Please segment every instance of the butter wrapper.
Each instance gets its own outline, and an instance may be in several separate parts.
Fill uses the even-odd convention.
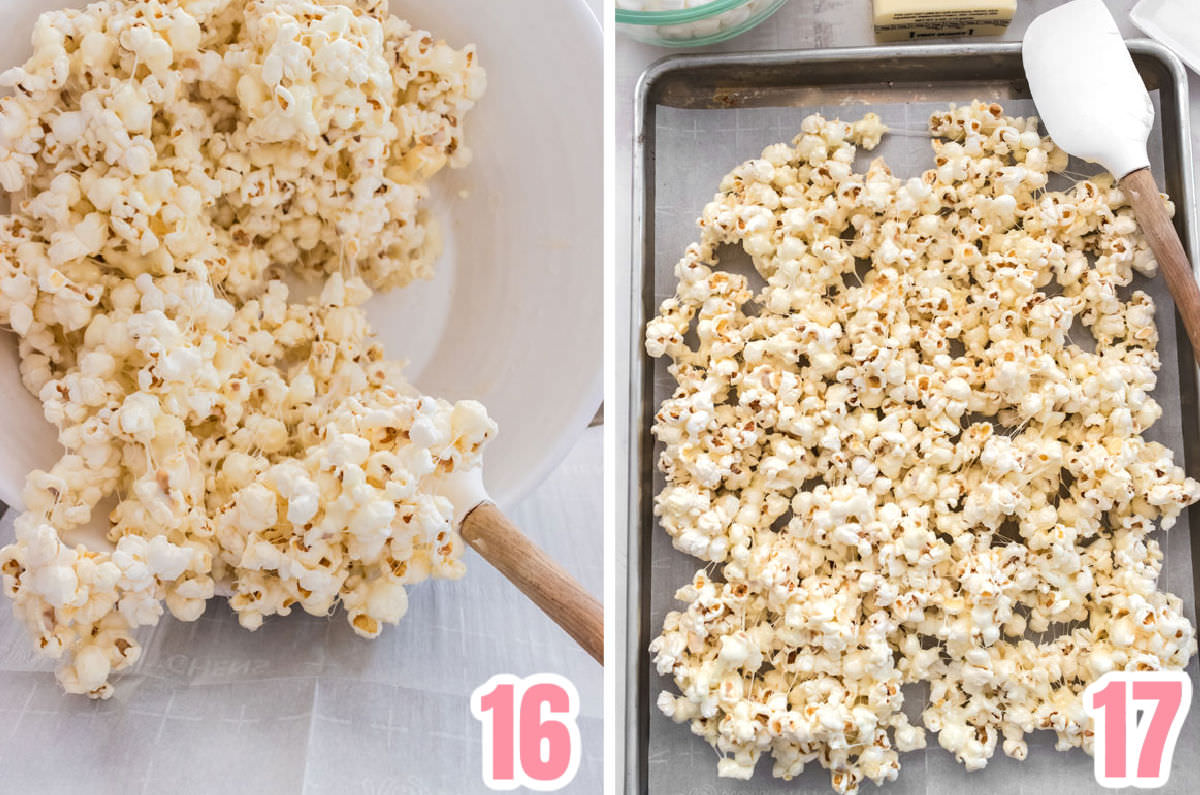
[[[1017,0],[873,0],[875,37],[881,41],[902,41],[937,37],[1001,35],[1014,16]]]

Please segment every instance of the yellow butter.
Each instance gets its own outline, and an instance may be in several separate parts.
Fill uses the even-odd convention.
[[[948,36],[986,36],[1002,34],[1015,13],[1017,0],[873,0],[874,12],[874,28],[877,40],[896,41]]]

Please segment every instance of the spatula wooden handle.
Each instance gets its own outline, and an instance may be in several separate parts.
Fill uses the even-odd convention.
[[[602,605],[540,548],[521,532],[491,502],[484,502],[469,512],[463,521],[460,532],[465,541],[535,603],[597,661],[603,664],[604,648],[604,622]]]
[[[1121,188],[1129,196],[1137,219],[1145,234],[1167,284],[1185,328],[1196,360],[1200,364],[1200,291],[1183,245],[1160,196],[1159,190],[1149,168],[1132,171],[1120,181]]]

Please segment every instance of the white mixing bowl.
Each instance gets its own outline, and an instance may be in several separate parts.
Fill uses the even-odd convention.
[[[459,47],[473,41],[488,75],[488,92],[467,120],[467,140],[476,156],[464,171],[444,171],[436,178],[435,201],[447,242],[434,280],[373,298],[369,314],[390,356],[409,360],[408,377],[423,392],[451,399],[473,398],[485,403],[501,430],[486,452],[485,482],[493,499],[510,507],[551,471],[595,413],[602,398],[603,173],[602,42],[600,27],[583,0],[459,0],[436,3],[392,0],[391,11]],[[28,470],[53,465],[62,451],[36,400],[20,384],[14,337],[0,337],[0,500],[16,506]],[[4,0],[4,23],[0,31],[0,72],[27,59],[33,22],[42,11],[85,3],[74,0]]]

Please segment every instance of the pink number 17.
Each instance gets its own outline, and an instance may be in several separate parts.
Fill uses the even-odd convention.
[[[1105,788],[1127,787],[1150,788],[1161,787],[1168,780],[1174,747],[1191,702],[1191,682],[1183,671],[1115,671],[1105,675],[1084,690],[1083,707],[1093,719],[1095,735],[1095,778]],[[1137,715],[1139,711],[1145,713],[1140,721]]]

